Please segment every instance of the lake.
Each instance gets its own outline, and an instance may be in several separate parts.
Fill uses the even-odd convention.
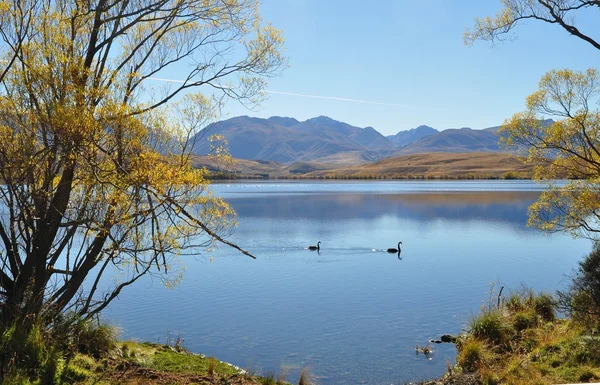
[[[536,200],[542,187],[530,181],[304,182],[244,182],[211,186],[215,194],[223,196],[238,212],[239,226],[229,239],[258,256],[255,261],[224,245],[201,257],[187,259],[183,283],[170,291],[157,279],[148,278],[125,290],[103,316],[123,329],[122,337],[164,342],[167,336],[181,333],[186,348],[262,373],[287,371],[290,382],[296,379],[301,368],[309,366],[320,384],[395,384],[437,377],[444,373],[447,361],[454,362],[456,351],[453,344],[436,344],[431,359],[415,354],[415,345],[426,345],[429,339],[437,339],[443,334],[459,334],[489,296],[491,282],[515,289],[524,283],[537,290],[554,291],[567,283],[565,277],[591,249],[591,242],[561,234],[547,235],[526,226],[528,206]],[[385,252],[399,242],[403,241],[401,257]],[[305,249],[321,240],[320,253]]]

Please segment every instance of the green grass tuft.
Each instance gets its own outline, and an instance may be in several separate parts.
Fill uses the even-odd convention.
[[[489,341],[497,344],[501,344],[509,340],[512,328],[505,318],[500,310],[492,309],[483,311],[479,316],[473,318],[470,322],[470,334],[476,338]]]
[[[98,324],[91,320],[87,320],[76,324],[72,333],[75,337],[77,342],[77,350],[81,353],[92,355],[96,358],[105,357],[111,349],[115,346],[116,340],[119,334],[119,330],[114,326],[107,324]]]
[[[515,330],[519,332],[533,327],[537,325],[537,319],[535,314],[529,311],[517,311],[513,316],[512,320],[512,324]]]
[[[457,358],[457,363],[465,372],[474,372],[483,367],[488,349],[484,341],[477,339],[470,339],[463,342],[460,348]]]
[[[535,296],[533,301],[536,314],[545,322],[550,322],[556,320],[556,306],[555,301],[551,295],[546,293],[541,293]]]

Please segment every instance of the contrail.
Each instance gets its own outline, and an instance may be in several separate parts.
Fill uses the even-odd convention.
[[[321,99],[339,101],[355,103],[363,104],[378,105],[395,107],[410,108],[414,108],[414,106],[408,105],[382,102],[362,100],[346,98],[338,97],[315,95],[297,93],[278,91],[269,90],[265,90],[262,92],[273,94],[302,97],[317,99]],[[151,80],[168,82],[173,83],[186,83],[181,80],[151,77],[150,77],[146,80]]]
[[[151,80],[168,82],[175,83],[181,83],[181,84],[185,83],[185,81],[172,79],[160,78],[153,77],[149,77],[145,79],[147,80]]]
[[[411,108],[414,106],[399,104],[389,103],[372,101],[352,99],[348,98],[314,95],[286,92],[267,90],[263,91],[267,93],[285,95],[302,97],[318,99],[322,99],[340,101],[350,102],[355,103],[377,105],[389,106],[398,107]]]

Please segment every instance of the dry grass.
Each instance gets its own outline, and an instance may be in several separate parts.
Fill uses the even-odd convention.
[[[512,384],[521,385],[575,383],[597,381],[600,377],[600,338],[587,334],[584,326],[573,321],[555,318],[554,301],[547,293],[535,294],[532,290],[525,289],[508,296],[499,309],[489,306],[483,309],[480,315],[472,320],[470,331],[459,339],[458,344],[457,370],[465,372],[474,372],[483,384]]]
[[[272,162],[237,159],[235,178],[255,178],[267,176],[271,179],[281,178],[300,179],[477,179],[523,179],[530,178],[532,174],[532,167],[524,164],[521,160],[512,155],[506,153],[484,152],[474,152],[470,153],[425,153],[386,158],[371,162],[352,158],[334,159],[324,159],[320,161],[298,162],[288,165]],[[215,168],[214,161],[204,156],[192,156],[192,162],[197,167],[206,167],[210,170]]]
[[[524,164],[521,160],[510,154],[489,152],[474,152],[472,153],[427,153],[401,156],[383,159],[375,162],[329,170],[311,172],[304,175],[308,177],[331,177],[335,176],[364,178],[368,176],[405,179],[432,178],[504,178],[508,179],[531,178],[532,167]]]

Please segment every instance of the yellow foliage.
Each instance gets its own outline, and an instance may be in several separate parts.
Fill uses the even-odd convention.
[[[567,230],[578,236],[594,237],[594,233],[599,230],[596,215],[600,207],[600,111],[594,108],[600,97],[600,89],[598,73],[594,68],[586,71],[554,70],[544,75],[540,81],[538,90],[527,98],[527,109],[507,120],[499,132],[503,144],[517,151],[527,151],[527,162],[534,164],[534,179],[551,182],[558,179],[574,179],[564,186],[554,186],[547,191],[543,192],[538,202],[531,206],[529,224],[546,231]]]
[[[0,179],[7,187],[0,196],[0,205],[10,207],[11,217],[0,221],[0,229],[9,231],[16,222],[23,233],[13,238],[3,236],[4,250],[15,250],[17,255],[0,254],[6,275],[35,286],[36,293],[13,300],[23,309],[32,304],[19,303],[35,297],[54,301],[51,308],[60,310],[73,299],[83,278],[96,266],[115,266],[122,273],[122,282],[130,283],[152,268],[174,274],[166,280],[172,285],[180,280],[178,256],[188,253],[198,254],[215,242],[224,242],[240,249],[224,239],[235,225],[235,213],[225,201],[210,194],[206,170],[193,168],[190,162],[191,138],[215,118],[223,96],[233,97],[251,104],[261,100],[265,79],[286,65],[280,53],[283,42],[279,30],[261,22],[258,0],[185,0],[113,2],[106,6],[65,0],[46,2],[17,1],[0,3],[0,56],[5,66],[0,68]],[[176,68],[184,83],[158,90],[150,82],[158,73]],[[25,276],[36,271],[21,272],[23,263],[36,257],[35,266],[48,265],[42,284]],[[214,155],[222,164],[233,165],[223,137],[214,141]],[[67,286],[44,287],[59,270],[71,277]],[[187,92],[202,86],[222,92],[214,95]],[[107,300],[94,301],[90,298],[82,313]]]

